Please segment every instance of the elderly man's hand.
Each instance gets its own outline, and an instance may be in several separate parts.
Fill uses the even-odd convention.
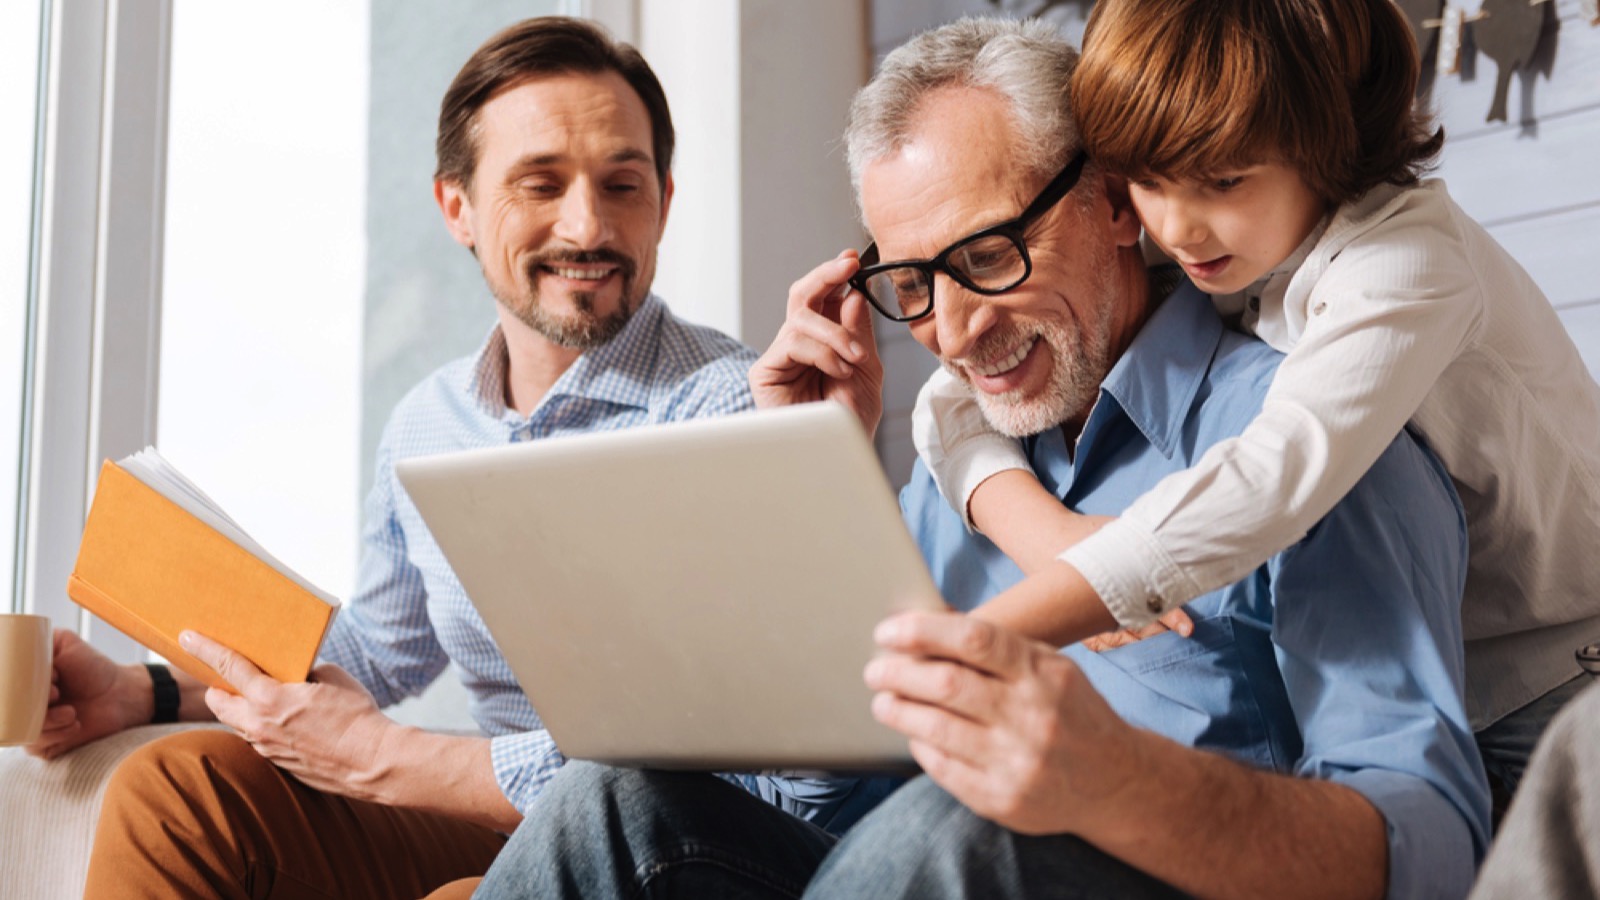
[[[239,691],[236,695],[212,687],[205,695],[206,703],[219,720],[239,732],[260,754],[313,788],[358,799],[385,802],[373,789],[381,773],[374,770],[386,741],[397,739],[407,729],[387,718],[360,684],[337,666],[325,665],[315,668],[312,681],[302,684],[282,683],[265,674],[244,657],[214,641],[188,631],[179,636],[183,647]]]
[[[909,737],[912,754],[929,776],[977,814],[1023,834],[1081,832],[1081,822],[1141,777],[1140,746],[1133,729],[1118,717],[1072,661],[1037,643],[978,619],[954,613],[911,612],[882,622],[874,636],[886,653],[869,664],[864,678],[876,693],[872,709],[878,720]]]
[[[830,399],[843,403],[858,415],[869,435],[874,433],[882,413],[883,370],[873,337],[871,311],[865,298],[850,288],[846,280],[860,267],[855,250],[848,250],[814,269],[791,286],[785,322],[771,346],[753,366],[748,377],[757,407],[767,408]]]

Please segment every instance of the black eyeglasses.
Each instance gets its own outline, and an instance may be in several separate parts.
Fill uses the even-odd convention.
[[[909,322],[928,315],[933,309],[933,287],[935,271],[942,271],[966,288],[983,295],[999,294],[1022,284],[1032,272],[1024,234],[1030,225],[1067,195],[1077,183],[1088,157],[1081,149],[1060,173],[1054,177],[1017,218],[984,229],[960,239],[929,260],[904,260],[879,264],[876,243],[871,244],[861,253],[859,270],[849,280],[851,287],[862,293],[879,313],[894,321]]]

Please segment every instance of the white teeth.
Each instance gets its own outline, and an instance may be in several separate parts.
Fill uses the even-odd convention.
[[[1000,375],[1015,369],[1027,356],[1038,339],[1038,335],[1033,335],[1015,349],[1008,357],[986,366],[970,365],[973,371],[985,377],[992,377]]]
[[[611,274],[609,269],[600,270],[578,269],[556,267],[552,266],[551,270],[560,277],[579,280],[600,280]]]

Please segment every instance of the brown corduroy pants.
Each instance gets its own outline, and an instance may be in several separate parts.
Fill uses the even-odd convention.
[[[311,789],[265,760],[235,734],[217,730],[193,730],[154,741],[129,756],[113,774],[106,793],[92,852],[85,897],[96,898],[383,898],[419,898],[452,881],[483,874],[505,842],[504,836],[489,828],[448,817],[340,797]]]

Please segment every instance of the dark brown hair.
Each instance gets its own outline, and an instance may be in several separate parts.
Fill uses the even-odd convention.
[[[1071,83],[1070,100],[1088,151],[1112,171],[1132,176],[1154,174],[1172,178],[1192,178],[1260,162],[1280,162],[1296,169],[1314,191],[1333,203],[1349,202],[1380,183],[1413,184],[1429,168],[1445,137],[1414,104],[1419,71],[1418,52],[1405,17],[1393,0],[1100,0],[1086,25],[1082,58]]]
[[[649,65],[633,46],[613,40],[601,27],[578,18],[552,16],[529,19],[507,28],[488,39],[461,68],[443,97],[438,124],[435,180],[453,180],[470,189],[478,156],[476,127],[479,110],[500,92],[538,77],[560,74],[616,72],[636,91],[646,109],[652,126],[652,152],[661,190],[665,190],[675,142],[674,131],[665,94]]]

